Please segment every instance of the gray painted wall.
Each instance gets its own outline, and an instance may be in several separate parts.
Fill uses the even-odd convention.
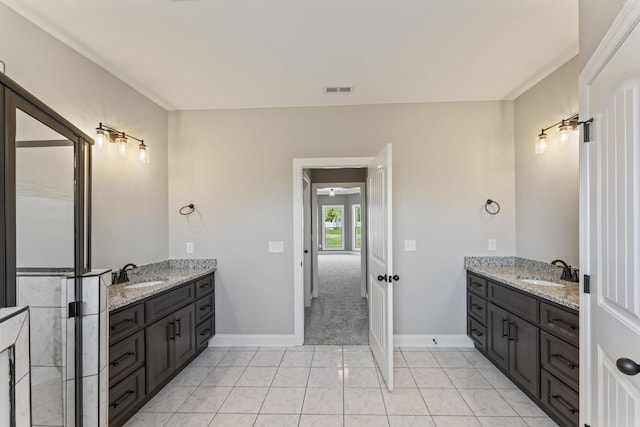
[[[374,157],[387,142],[393,143],[394,233],[395,271],[402,278],[395,290],[395,332],[405,334],[465,334],[465,274],[462,263],[464,255],[513,255],[515,251],[515,196],[513,102],[470,102],[337,107],[171,112],[169,116],[169,155],[170,257],[185,257],[185,241],[195,242],[195,257],[214,257],[218,258],[217,287],[217,332],[225,334],[293,334],[292,159],[315,157]],[[484,213],[483,204],[489,197],[499,201],[502,207],[500,215],[491,217]],[[188,202],[196,203],[197,216],[181,217],[173,211]],[[266,248],[270,240],[284,241],[285,254],[268,254]],[[403,239],[417,239],[418,252],[403,252]],[[487,252],[488,238],[497,238],[498,252]]]
[[[583,69],[593,54],[604,36],[624,5],[625,0],[579,0],[579,35],[580,69]]]
[[[144,165],[131,156],[124,160],[120,159],[114,151],[94,149],[93,174],[93,267],[120,267],[130,261],[140,264],[166,259],[168,255],[167,167],[167,111],[78,53],[43,31],[4,5],[0,3],[0,60],[5,61],[7,75],[85,132],[92,135],[99,122],[107,123],[121,130],[144,139],[151,152],[151,164]]]
[[[578,86],[579,60],[575,57],[515,100],[515,171],[516,193],[516,255],[546,262],[558,258],[578,266],[579,232],[579,133],[574,131],[567,142],[543,154],[534,154],[534,143],[541,129],[551,125],[578,112]],[[550,145],[558,141],[556,129],[548,130]]]

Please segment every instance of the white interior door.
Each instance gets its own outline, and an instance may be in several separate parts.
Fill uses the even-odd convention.
[[[581,364],[585,367],[581,381],[581,425],[587,424],[593,427],[631,427],[640,425],[640,374],[640,368],[640,327],[640,27],[634,27],[616,51],[612,46],[610,57],[593,74],[593,78],[583,84],[583,106],[582,119],[593,117],[594,121],[590,128],[591,142],[583,144],[582,162],[582,269],[590,275],[591,293],[583,295],[581,309],[583,332],[581,336]]]
[[[368,275],[369,297],[369,343],[376,361],[389,390],[393,390],[393,297],[392,230],[392,147],[388,143],[368,167],[368,208]]]

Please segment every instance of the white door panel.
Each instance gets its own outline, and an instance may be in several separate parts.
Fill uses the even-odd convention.
[[[392,189],[391,146],[389,143],[368,167],[368,229],[369,307],[370,321],[369,343],[376,361],[389,390],[393,390],[393,283],[387,279],[393,277],[392,248]],[[379,277],[386,280],[378,280]]]
[[[640,425],[640,375],[625,375],[615,364],[620,358],[628,358],[640,363],[640,54],[640,28],[636,27],[582,94],[587,96],[588,113],[595,119],[591,126],[591,141],[583,146],[582,166],[583,170],[583,218],[586,227],[582,237],[583,259],[591,279],[591,295],[582,299],[587,306],[580,313],[587,317],[586,354],[583,360],[588,362],[587,382],[581,386],[587,400],[583,400],[581,423],[589,423],[594,427],[632,427]]]

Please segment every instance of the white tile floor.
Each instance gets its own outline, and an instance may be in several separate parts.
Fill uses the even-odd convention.
[[[492,427],[546,427],[557,426],[478,351],[466,348],[398,348],[394,355],[395,391],[388,392],[376,368],[368,346],[303,346],[286,348],[210,348],[204,352],[127,423],[127,427],[142,426],[178,426],[185,427],[208,426],[310,426],[331,427],[335,426]]]

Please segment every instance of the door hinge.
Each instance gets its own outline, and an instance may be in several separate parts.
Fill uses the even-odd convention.
[[[81,317],[82,314],[81,311],[82,304],[81,306],[81,301],[73,301],[68,304],[68,318]]]
[[[590,294],[590,276],[585,274],[583,277],[583,279],[584,293]]]
[[[586,143],[590,142],[590,125],[594,120],[595,119],[591,118],[587,120],[579,123],[584,125],[583,138],[583,142]]]
[[[592,427],[590,425],[584,424],[584,427]]]

